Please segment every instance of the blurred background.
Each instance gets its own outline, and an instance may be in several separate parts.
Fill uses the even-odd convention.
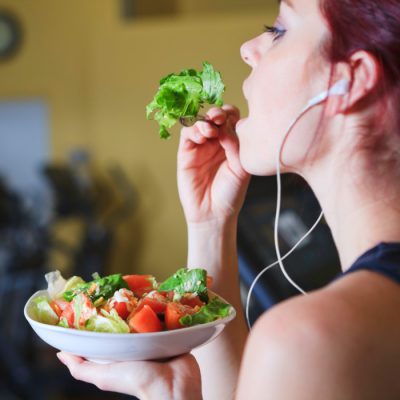
[[[239,49],[243,42],[262,32],[264,24],[272,24],[278,7],[274,0],[70,0],[0,0],[0,399],[123,399],[122,395],[101,392],[92,386],[74,381],[55,357],[55,351],[36,338],[21,314],[25,301],[36,290],[45,287],[44,273],[57,268],[67,277],[77,274],[89,279],[92,273],[152,273],[161,280],[186,263],[186,229],[176,187],[176,157],[179,129],[175,128],[172,140],[160,141],[156,123],[145,119],[145,105],[151,101],[161,76],[187,68],[200,69],[203,61],[208,60],[222,73],[226,88],[225,101],[236,105],[246,113],[241,86],[250,69],[240,60]],[[239,253],[243,300],[251,282],[260,270],[275,259],[272,237],[273,217],[275,210],[275,178],[253,178],[239,222]],[[306,289],[318,288],[336,274],[339,265],[328,227],[324,223],[286,264],[294,279]],[[318,204],[306,184],[298,178],[287,176],[284,180],[285,200],[283,205],[281,227],[282,253],[289,249],[316,219],[319,213]],[[276,269],[267,272],[256,287],[252,298],[251,321],[255,320],[263,310],[295,293]]]

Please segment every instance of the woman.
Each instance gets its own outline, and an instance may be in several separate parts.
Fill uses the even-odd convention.
[[[143,399],[201,399],[231,399],[400,399],[400,317],[400,270],[400,114],[398,110],[400,94],[400,3],[396,0],[283,0],[277,22],[264,33],[241,46],[242,59],[253,69],[242,87],[249,106],[249,117],[239,120],[238,110],[230,106],[210,110],[208,115],[215,125],[199,121],[193,128],[183,128],[178,155],[178,173],[179,191],[188,226],[189,240],[188,266],[205,265],[214,279],[214,289],[240,309],[236,248],[236,224],[250,175],[270,175],[276,173],[275,160],[288,127],[311,98],[337,81],[345,79],[350,83],[347,94],[329,96],[325,101],[311,108],[301,117],[285,140],[280,159],[282,172],[294,172],[303,176],[317,195],[331,229],[339,253],[344,274],[329,285],[306,296],[297,296],[274,307],[259,318],[247,340],[243,358],[242,354],[247,333],[244,317],[240,314],[218,339],[193,353],[164,363],[133,362],[99,366],[61,352],[60,357],[76,378],[94,383],[102,389],[128,393]]]

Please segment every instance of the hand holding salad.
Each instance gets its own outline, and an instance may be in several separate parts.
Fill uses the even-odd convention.
[[[102,277],[95,273],[93,279],[87,282],[76,276],[65,280],[58,271],[47,273],[48,289],[46,294],[32,298],[30,313],[32,318],[43,323],[60,326],[68,329],[93,332],[99,332],[98,337],[102,336],[102,332],[136,336],[145,333],[179,329],[209,322],[229,315],[232,310],[230,305],[208,290],[212,280],[204,269],[199,268],[191,269],[182,268],[159,284],[153,275],[127,275],[115,274]],[[57,356],[69,369],[74,378],[95,384],[101,389],[133,395],[143,399],[201,399],[201,383],[199,367],[194,357],[188,354],[164,361],[139,361],[117,362],[101,365],[61,351]],[[153,340],[157,347],[158,338],[156,333],[146,337]],[[189,329],[183,335],[194,334]],[[116,340],[122,340],[120,335],[116,335]]]
[[[201,400],[202,396],[200,372],[196,359],[192,355],[188,354],[166,361],[159,362],[141,361],[121,362],[105,365],[93,363],[67,353],[61,352],[57,354],[61,362],[65,364],[74,378],[83,381],[94,384],[101,390],[116,392],[135,396],[143,400],[157,399],[170,400]]]

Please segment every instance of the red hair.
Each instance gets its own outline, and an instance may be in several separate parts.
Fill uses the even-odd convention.
[[[400,4],[399,0],[320,0],[321,11],[326,20],[332,36],[325,47],[328,58],[333,64],[348,61],[352,54],[359,50],[363,50],[374,56],[380,66],[379,79],[376,89],[377,93],[375,100],[382,108],[377,114],[376,123],[382,126],[383,121],[393,120],[395,132],[400,136]]]

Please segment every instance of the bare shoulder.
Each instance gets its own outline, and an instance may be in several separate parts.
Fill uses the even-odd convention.
[[[300,296],[277,305],[259,318],[249,337],[241,370],[237,398],[306,399],[371,399],[384,398],[389,400],[400,398],[400,383],[398,377],[400,366],[400,320],[399,316],[400,302],[400,286],[383,277],[369,272],[357,272],[307,296]],[[260,397],[261,393],[265,393],[265,397]]]

